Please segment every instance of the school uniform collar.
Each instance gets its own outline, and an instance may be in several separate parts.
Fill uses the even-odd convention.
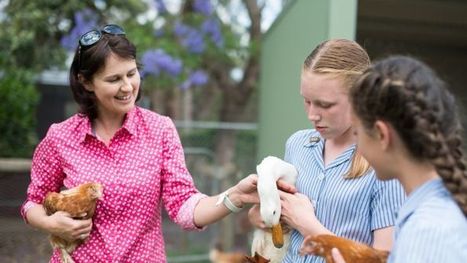
[[[357,145],[353,144],[350,146],[343,152],[334,160],[330,163],[328,165],[326,168],[326,169],[330,169],[331,168],[339,165],[350,160],[355,152],[356,146]]]
[[[316,160],[321,160],[321,167],[324,171],[323,151],[325,143],[325,139],[320,135],[320,133],[313,129],[306,137],[305,135],[304,140],[303,147],[310,148],[313,152],[313,154]],[[325,167],[326,170],[339,165],[349,160],[352,156],[356,148],[356,144],[353,144],[349,147],[334,160]]]
[[[407,196],[406,200],[400,209],[398,215],[396,222],[396,226],[401,226],[414,212],[418,207],[424,203],[424,201],[430,199],[431,197],[443,195],[447,194],[447,190],[445,188],[443,184],[442,179],[438,178],[429,181],[416,188],[414,191]]]

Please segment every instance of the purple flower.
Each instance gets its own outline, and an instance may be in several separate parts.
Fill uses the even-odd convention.
[[[141,59],[141,62],[143,66],[141,73],[142,77],[144,77],[151,74],[155,76],[159,76],[160,72],[160,70],[157,63],[157,58],[160,54],[160,50],[147,50],[143,55]]]
[[[189,79],[193,85],[197,85],[198,86],[206,84],[208,80],[208,75],[202,70],[196,70],[190,74]]]
[[[186,48],[187,48],[190,53],[199,54],[203,52],[205,48],[205,45],[203,35],[195,29],[194,29],[188,33],[182,40],[182,45]]]
[[[154,36],[157,38],[163,37],[165,35],[165,31],[162,29],[158,29],[154,31]]]
[[[75,13],[74,18],[74,22],[75,26],[71,30],[68,35],[63,36],[60,41],[63,47],[68,50],[73,50],[77,47],[79,38],[81,37],[81,35],[91,30],[96,27],[97,23],[97,15],[90,9],[85,9]]]
[[[171,56],[161,49],[157,49],[155,50],[149,50],[144,53],[142,57],[141,61],[143,65],[142,75],[143,77],[149,75],[159,76],[163,71],[172,77],[177,77],[182,72],[183,68],[183,64],[180,59],[176,59]]]
[[[177,21],[175,22],[174,31],[175,35],[179,37],[182,37],[189,33],[191,29],[191,27],[186,25],[179,21]]]
[[[174,27],[174,31],[175,35],[179,38],[181,45],[186,48],[189,52],[194,54],[198,54],[202,53],[205,49],[205,45],[203,35],[200,31],[190,26],[186,25],[181,22],[177,21]]]
[[[160,65],[162,69],[164,69],[167,73],[173,77],[177,77],[182,72],[183,68],[183,64],[181,60],[179,59],[175,59],[169,56],[170,58],[170,60],[165,61],[165,63],[164,65]]]
[[[193,4],[194,11],[202,14],[206,16],[210,16],[212,14],[213,10],[210,0],[195,0]]]
[[[81,35],[80,32],[78,32],[74,27],[68,35],[61,36],[63,37],[60,39],[60,43],[62,47],[63,47],[67,50],[74,50],[77,46],[77,40],[80,36]]]
[[[76,27],[80,28],[84,31],[88,31],[90,30],[97,25],[97,15],[93,10],[89,9],[85,9],[81,11],[78,11],[74,16]]]
[[[157,10],[159,14],[162,14],[167,12],[167,9],[164,1],[162,0],[155,0],[155,5]]]
[[[208,81],[208,75],[202,70],[197,70],[193,72],[191,72],[191,73],[187,80],[186,80],[180,85],[180,89],[185,90],[191,87],[192,86],[198,86],[205,85]]]
[[[205,34],[209,35],[211,39],[215,44],[219,48],[223,47],[224,41],[221,30],[220,24],[218,20],[214,18],[209,18],[202,23],[201,29]]]

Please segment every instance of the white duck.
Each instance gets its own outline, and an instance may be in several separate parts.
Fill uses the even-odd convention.
[[[259,229],[255,229],[251,251],[253,256],[256,252],[265,258],[269,259],[271,263],[281,262],[287,250],[289,243],[290,233],[284,234],[280,225],[281,205],[279,194],[276,181],[280,179],[294,186],[298,172],[292,164],[286,162],[279,158],[272,156],[267,156],[256,168],[258,176],[257,188],[260,201],[260,215],[267,228],[272,228],[272,233]]]

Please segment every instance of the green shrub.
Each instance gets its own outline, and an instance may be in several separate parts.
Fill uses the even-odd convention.
[[[35,130],[36,124],[35,112],[39,97],[38,92],[35,87],[31,73],[23,70],[11,70],[2,72],[0,79],[0,157],[20,157],[27,158],[32,156],[33,149],[37,143],[37,139]]]

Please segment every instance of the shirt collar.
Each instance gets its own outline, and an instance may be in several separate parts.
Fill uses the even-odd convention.
[[[429,181],[416,188],[413,192],[408,195],[405,202],[400,209],[397,220],[396,225],[399,226],[404,223],[419,206],[426,200],[433,196],[437,196],[446,192],[447,191],[444,186],[441,179],[437,178]]]
[[[137,121],[139,109],[135,106],[133,109],[126,114],[122,127],[122,129],[126,130],[129,134],[133,135],[136,134],[137,126]],[[82,121],[81,122],[78,128],[81,134],[80,138],[82,138],[80,142],[85,142],[86,138],[90,136],[95,138],[95,135],[92,130],[92,127],[90,119],[86,116],[82,115],[83,116],[80,116]]]
[[[123,123],[122,128],[126,129],[129,133],[129,134],[133,135],[136,134],[137,126],[137,118],[139,110],[138,107],[135,106],[133,109],[126,114],[125,119]]]
[[[92,132],[92,129],[91,122],[87,116],[83,114],[79,113],[78,116],[80,119],[79,125],[78,125],[77,129],[80,134],[79,138],[81,138],[81,142],[85,142],[86,138],[94,136]]]
[[[305,138],[303,146],[307,148],[313,149],[314,155],[317,160],[323,160],[323,152],[325,140],[316,130],[312,130],[312,132],[308,134]],[[354,152],[356,148],[355,143],[349,147],[343,152],[334,160],[330,163],[324,168],[324,163],[322,163],[322,168],[326,170],[339,165],[349,160]]]

